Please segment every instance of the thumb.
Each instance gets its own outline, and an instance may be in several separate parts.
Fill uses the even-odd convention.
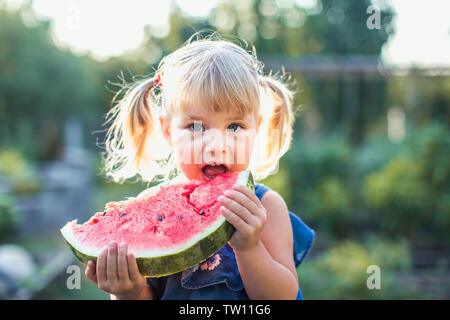
[[[97,280],[95,263],[94,262],[90,260],[89,262],[88,260],[87,266],[85,272],[86,277],[94,283],[97,284]]]

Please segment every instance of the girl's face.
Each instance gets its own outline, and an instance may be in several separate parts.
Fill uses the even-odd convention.
[[[226,112],[212,112],[204,108],[188,106],[183,114],[176,114],[166,118],[160,118],[161,126],[164,136],[174,150],[179,168],[189,180],[200,180],[207,181],[213,179],[215,175],[227,172],[234,172],[248,169],[254,145],[255,138],[261,122],[261,116],[252,115],[242,116]]]

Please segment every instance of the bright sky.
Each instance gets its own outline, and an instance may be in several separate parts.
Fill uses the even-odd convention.
[[[54,36],[60,45],[69,45],[75,52],[84,53],[89,49],[98,59],[103,59],[109,56],[119,55],[127,51],[137,48],[143,39],[143,26],[148,25],[160,26],[163,34],[170,9],[170,1],[158,0],[96,0],[92,1],[84,0],[34,0],[33,7],[39,16],[53,18]],[[383,49],[383,57],[385,62],[404,65],[413,63],[423,65],[437,64],[450,66],[450,0],[390,0],[397,14],[395,21],[395,34]],[[205,16],[220,0],[175,0],[181,8],[189,14],[195,16]],[[9,6],[14,6],[27,0],[0,0],[8,2]],[[315,0],[295,0],[302,5],[310,6]]]
[[[397,13],[395,24],[396,31],[394,35],[387,44],[383,47],[383,58],[388,62],[403,64],[413,63],[430,65],[435,64],[450,66],[450,0],[392,0],[392,5]]]

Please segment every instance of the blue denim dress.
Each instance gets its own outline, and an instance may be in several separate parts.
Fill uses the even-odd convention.
[[[238,268],[235,255],[233,249],[227,244],[217,252],[202,263],[193,267],[178,273],[164,277],[156,278],[146,277],[147,283],[153,290],[157,299],[178,300],[245,300],[249,299],[246,293]],[[304,259],[311,248],[315,235],[314,231],[307,226],[299,217],[291,212],[289,212],[293,231],[294,253],[293,251],[295,266],[298,267]],[[271,189],[261,184],[255,184],[255,194],[260,199]],[[300,288],[297,296],[297,300],[302,300],[303,298]]]

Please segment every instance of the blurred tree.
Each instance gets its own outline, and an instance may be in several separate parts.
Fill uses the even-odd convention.
[[[375,57],[380,55],[382,47],[394,30],[392,23],[394,13],[387,3],[382,1],[353,1],[346,0],[340,1],[327,1],[317,0],[315,13],[308,16],[303,28],[304,42],[307,46],[305,53],[327,55],[349,55],[353,56],[366,55]],[[365,75],[363,69],[368,66],[365,61],[361,62],[354,58],[353,65],[360,65],[360,71],[352,74],[346,74],[345,70],[341,70],[334,78],[323,78],[318,80],[312,77],[307,78],[312,90],[314,107],[318,109],[323,118],[322,127],[327,131],[332,131],[337,129],[344,130],[355,143],[359,143],[364,139],[368,124],[376,123],[376,119],[385,114],[386,108],[386,82],[384,78],[377,78],[371,79]],[[380,20],[379,29],[369,29],[366,23],[370,15],[367,10],[374,2],[376,2]]]
[[[69,51],[57,48],[52,40],[50,31],[51,21],[38,21],[34,16],[30,6],[26,5],[15,11],[9,11],[0,7],[0,75],[0,144],[12,144],[21,149],[29,156],[36,157],[44,159],[50,155],[57,158],[58,152],[41,153],[40,150],[47,148],[41,144],[47,142],[51,144],[50,149],[56,150],[60,148],[61,122],[71,115],[77,115],[86,119],[90,114],[92,100],[95,94],[95,88],[81,60]],[[40,143],[36,143],[35,138],[40,135],[53,135]],[[57,127],[56,131],[41,132],[48,124]]]
[[[102,114],[106,113],[111,106],[111,102],[114,95],[126,81],[130,81],[134,73],[144,73],[148,70],[146,64],[130,55],[117,58],[113,57],[103,62],[99,62],[89,54],[83,57],[79,57],[66,48],[59,48],[53,40],[51,33],[51,21],[42,21],[37,19],[28,3],[15,11],[0,7],[0,75],[0,144],[13,145],[29,157],[39,160],[59,159],[63,148],[63,122],[70,117],[74,116],[83,120],[84,132],[98,133],[103,121]],[[95,144],[92,137],[88,135],[84,137],[88,147],[93,148]],[[96,139],[103,142],[103,135]]]
[[[171,1],[171,9],[168,21],[165,26],[157,26],[148,25],[146,26],[144,39],[141,45],[133,55],[133,59],[136,59],[150,65],[148,70],[153,71],[157,66],[162,57],[176,50],[196,32],[200,30],[210,32],[214,32],[214,26],[210,24],[206,18],[196,18],[188,15],[178,7],[175,1]]]
[[[306,43],[317,41],[317,46],[308,46],[306,53],[335,54],[340,55],[349,54],[379,55],[383,45],[393,31],[392,20],[394,14],[392,10],[385,1],[376,1],[366,0],[362,1],[340,0],[317,0],[315,14],[309,15],[304,26],[304,35]],[[366,23],[371,14],[367,10],[375,1],[381,17],[379,29],[369,29]]]
[[[380,29],[370,30],[366,24],[368,18],[367,9],[373,3],[369,0],[355,2],[350,0],[330,1],[315,0],[315,7],[309,8],[301,6],[300,1],[290,0],[227,0],[220,2],[218,7],[212,10],[209,21],[217,30],[225,34],[235,35],[255,45],[259,52],[264,54],[273,53],[282,55],[295,56],[307,54],[362,54],[377,55],[381,52],[381,48],[393,30],[391,23],[393,12],[384,1],[377,1],[378,8],[380,9],[381,21]]]
[[[447,126],[437,122],[432,122],[425,126],[418,128],[399,145],[397,153],[382,167],[366,175],[360,189],[364,196],[366,205],[380,225],[382,232],[391,236],[401,234],[408,236],[411,241],[419,246],[428,245],[431,241],[435,247],[450,247],[450,238],[447,233],[450,226],[450,186],[448,182],[450,178],[450,168],[448,164],[450,157],[450,133]]]
[[[106,129],[103,125],[105,121],[105,116],[108,111],[113,105],[113,98],[117,93],[120,98],[125,92],[118,92],[121,88],[125,87],[134,80],[136,74],[143,75],[148,74],[148,65],[137,59],[132,59],[130,56],[112,57],[101,63],[89,55],[83,57],[83,66],[87,72],[89,78],[95,93],[90,101],[90,105],[89,118],[85,120],[86,130],[90,135],[86,138],[88,148],[94,149],[95,146],[102,147],[106,133]],[[95,148],[96,153],[99,150]]]

